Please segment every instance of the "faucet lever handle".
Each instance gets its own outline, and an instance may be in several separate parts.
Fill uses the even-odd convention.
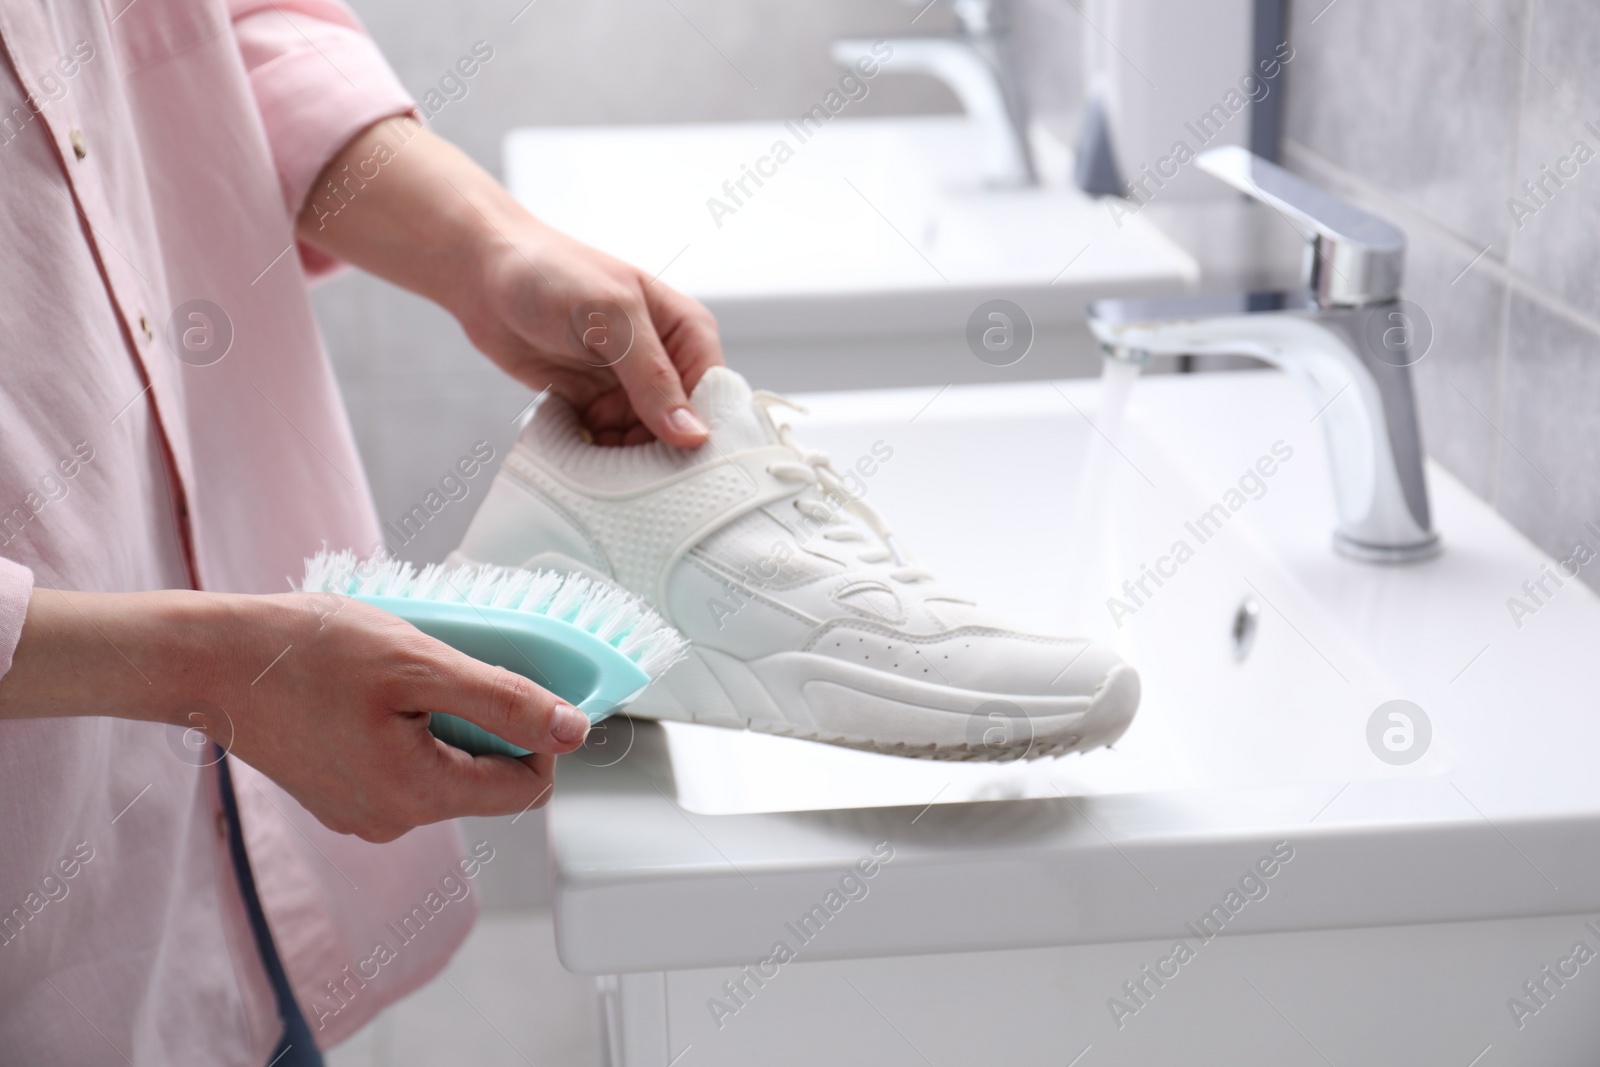
[[[1361,306],[1397,298],[1404,269],[1405,236],[1395,225],[1362,210],[1239,146],[1225,146],[1201,153],[1195,160],[1201,169],[1280,212],[1310,242],[1306,262],[1306,283],[1322,306]]]

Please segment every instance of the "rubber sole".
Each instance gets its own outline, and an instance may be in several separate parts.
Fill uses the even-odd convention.
[[[1014,762],[1088,751],[1112,744],[1126,732],[1140,703],[1140,682],[1137,672],[1125,663],[1111,668],[1092,694],[1076,697],[1028,696],[986,693],[914,684],[800,652],[772,658],[781,662],[747,664],[724,655],[695,650],[626,710],[632,716],[738,728],[908,758],[950,761]]]
[[[843,737],[836,738],[814,737],[810,739],[852,748],[909,758],[967,762],[1014,762],[1086,752],[1111,745],[1123,735],[1131,723],[1139,702],[1140,684],[1137,672],[1131,667],[1124,665],[1113,669],[1107,676],[1073,730],[1041,730],[1036,726],[1026,743],[1002,746],[981,743],[943,746],[936,744],[919,745],[878,739]]]

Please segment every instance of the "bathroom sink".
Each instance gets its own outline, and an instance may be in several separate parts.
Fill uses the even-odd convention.
[[[1327,537],[1334,521],[1320,421],[1286,376],[1260,371],[1243,375],[1158,377],[1137,384],[1114,451],[1091,422],[1106,425],[1096,386],[1049,382],[806,396],[800,438],[846,464],[881,440],[895,451],[868,486],[867,500],[891,518],[901,539],[942,579],[1001,616],[1041,632],[1089,634],[1113,646],[1140,669],[1145,693],[1136,723],[1112,750],[1004,765],[918,761],[694,724],[665,723],[660,744],[680,806],[710,815],[1293,785],[1325,787],[1329,796],[1353,780],[1431,777],[1495,764],[1525,746],[1527,759],[1548,759],[1537,729],[1501,737],[1469,696],[1500,685],[1513,692],[1529,661],[1552,656],[1511,625],[1504,600],[1540,569],[1543,557],[1443,470],[1430,470],[1434,499],[1452,549],[1426,565],[1393,567],[1360,564],[1333,554]],[[1365,730],[1373,712],[1395,698],[1414,702],[1428,717],[1432,735],[1412,762],[1394,765],[1375,757]],[[1549,621],[1545,640],[1560,644],[1594,634],[1600,607],[1586,587],[1573,585],[1547,610],[1583,622],[1572,629]],[[1240,511],[1202,543],[1192,524],[1252,470]],[[1181,541],[1195,552],[1165,579],[1142,577]],[[1078,483],[1088,468],[1100,487],[1086,496]],[[1264,456],[1272,476],[1254,470]],[[1542,713],[1558,717],[1560,700]]]
[[[867,500],[891,519],[900,538],[943,580],[1004,618],[1035,631],[1093,635],[1139,666],[1145,693],[1136,723],[1113,750],[1004,765],[918,761],[694,724],[665,723],[665,747],[679,804],[694,812],[723,814],[1321,783],[1331,792],[1354,779],[1445,774],[1459,740],[1446,733],[1417,761],[1395,767],[1375,758],[1366,741],[1366,719],[1388,698],[1409,698],[1438,715],[1453,704],[1435,684],[1442,669],[1452,675],[1475,653],[1482,613],[1467,628],[1431,627],[1404,645],[1369,647],[1379,607],[1325,601],[1317,579],[1362,583],[1389,601],[1451,583],[1473,546],[1432,567],[1377,569],[1331,557],[1326,535],[1333,520],[1320,428],[1288,378],[1263,373],[1228,377],[1153,378],[1138,385],[1114,451],[1090,420],[1111,429],[1093,388],[1050,382],[952,388],[937,396],[927,389],[803,396],[810,415],[796,419],[801,440],[847,465],[881,439],[895,451],[868,485]],[[1264,455],[1276,472],[1248,483],[1259,495],[1203,543],[1188,527]],[[1235,439],[1218,440],[1206,414],[1229,402],[1252,408]],[[1195,551],[1168,579],[1144,577],[1180,540]],[[1448,475],[1435,471],[1436,491],[1452,509],[1461,492]],[[1485,519],[1484,509],[1462,501],[1470,521]],[[1079,487],[1087,470],[1099,489]],[[1119,587],[1143,579],[1144,591]]]
[[[1251,932],[1337,929],[1567,915],[1600,908],[1600,780],[1591,765],[1600,740],[1594,693],[1600,692],[1600,597],[1572,581],[1517,626],[1506,603],[1553,563],[1439,467],[1428,471],[1442,555],[1405,567],[1357,563],[1332,550],[1333,503],[1319,417],[1298,384],[1275,372],[1158,376],[1137,383],[1113,449],[1088,420],[1115,431],[1096,382],[1047,382],[815,395],[798,435],[847,464],[880,439],[895,449],[866,490],[922,562],[951,585],[1021,625],[1087,633],[1115,644],[1142,671],[1146,698],[1128,734],[1111,750],[996,766],[906,760],[708,727],[613,720],[585,751],[563,760],[550,815],[559,947],[569,968],[596,974],[739,965],[769,949],[776,911],[797,908],[878,841],[893,842],[897,906],[840,929],[808,954],[820,960],[1160,939],[1181,934],[1180,916],[1277,840],[1300,849],[1294,890],[1250,921]],[[1186,525],[1267,467],[1205,544]],[[1170,574],[1135,602],[1122,587],[1148,564]],[[1237,610],[1250,598],[1258,608],[1252,640],[1241,650]],[[1411,701],[1403,721],[1375,714],[1394,700]],[[1180,564],[1162,560],[1181,539],[1195,551]],[[966,908],[960,901],[1006,900],[1003,908]],[[1133,609],[1112,617],[1112,595]]]
[[[1092,351],[1082,325],[1084,303],[1101,296],[1170,294],[1195,288],[1198,264],[1141,215],[1114,220],[1105,207],[1064,182],[1070,163],[1063,157],[1046,169],[1062,180],[1031,189],[997,190],[981,186],[972,128],[961,115],[872,119],[837,118],[815,131],[780,122],[517,129],[504,139],[505,181],[515,196],[539,217],[704,301],[718,317],[724,341],[737,366],[765,360],[762,381],[787,388],[795,381],[862,381],[862,369],[843,366],[826,379],[802,375],[835,352],[844,363],[904,349],[914,367],[952,355],[956,371],[984,372],[962,341],[967,318],[981,302],[1001,296],[1023,306],[1039,336],[1029,368]],[[780,141],[793,151],[780,165],[772,153]],[[791,357],[795,342],[804,342],[807,358]],[[938,381],[964,380],[940,368]],[[745,177],[757,165],[771,176]],[[892,380],[909,380],[901,364]]]

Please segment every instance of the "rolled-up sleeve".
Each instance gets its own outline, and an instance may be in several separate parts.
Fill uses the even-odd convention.
[[[0,678],[10,670],[33,590],[33,575],[31,569],[0,556]]]
[[[284,200],[291,217],[298,216],[316,179],[328,162],[363,129],[385,118],[415,112],[414,102],[349,8],[334,0],[229,0],[234,29],[268,139]],[[324,257],[302,246],[302,257],[311,271],[320,272],[334,265]]]

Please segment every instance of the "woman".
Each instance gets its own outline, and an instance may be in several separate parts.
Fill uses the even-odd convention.
[[[345,262],[374,272],[450,309],[478,348],[520,383],[568,396],[600,442],[699,444],[707,434],[684,400],[705,368],[721,361],[714,322],[702,306],[529,218],[483,170],[417,123],[412,103],[350,13],[332,0],[111,0],[106,6],[0,0],[0,273],[0,862],[0,1063],[99,1062],[256,1065],[306,1063],[437,971],[465,935],[475,910],[470,884],[486,857],[463,854],[451,817],[521,812],[548,799],[554,757],[582,743],[587,721],[534,683],[468,659],[377,610],[276,593],[318,547],[382,548],[373,506],[307,300],[307,279]],[[470,757],[432,741],[420,712],[450,711],[536,752],[523,760]],[[614,364],[573,342],[579,306],[620,309],[635,335],[628,357]]]

